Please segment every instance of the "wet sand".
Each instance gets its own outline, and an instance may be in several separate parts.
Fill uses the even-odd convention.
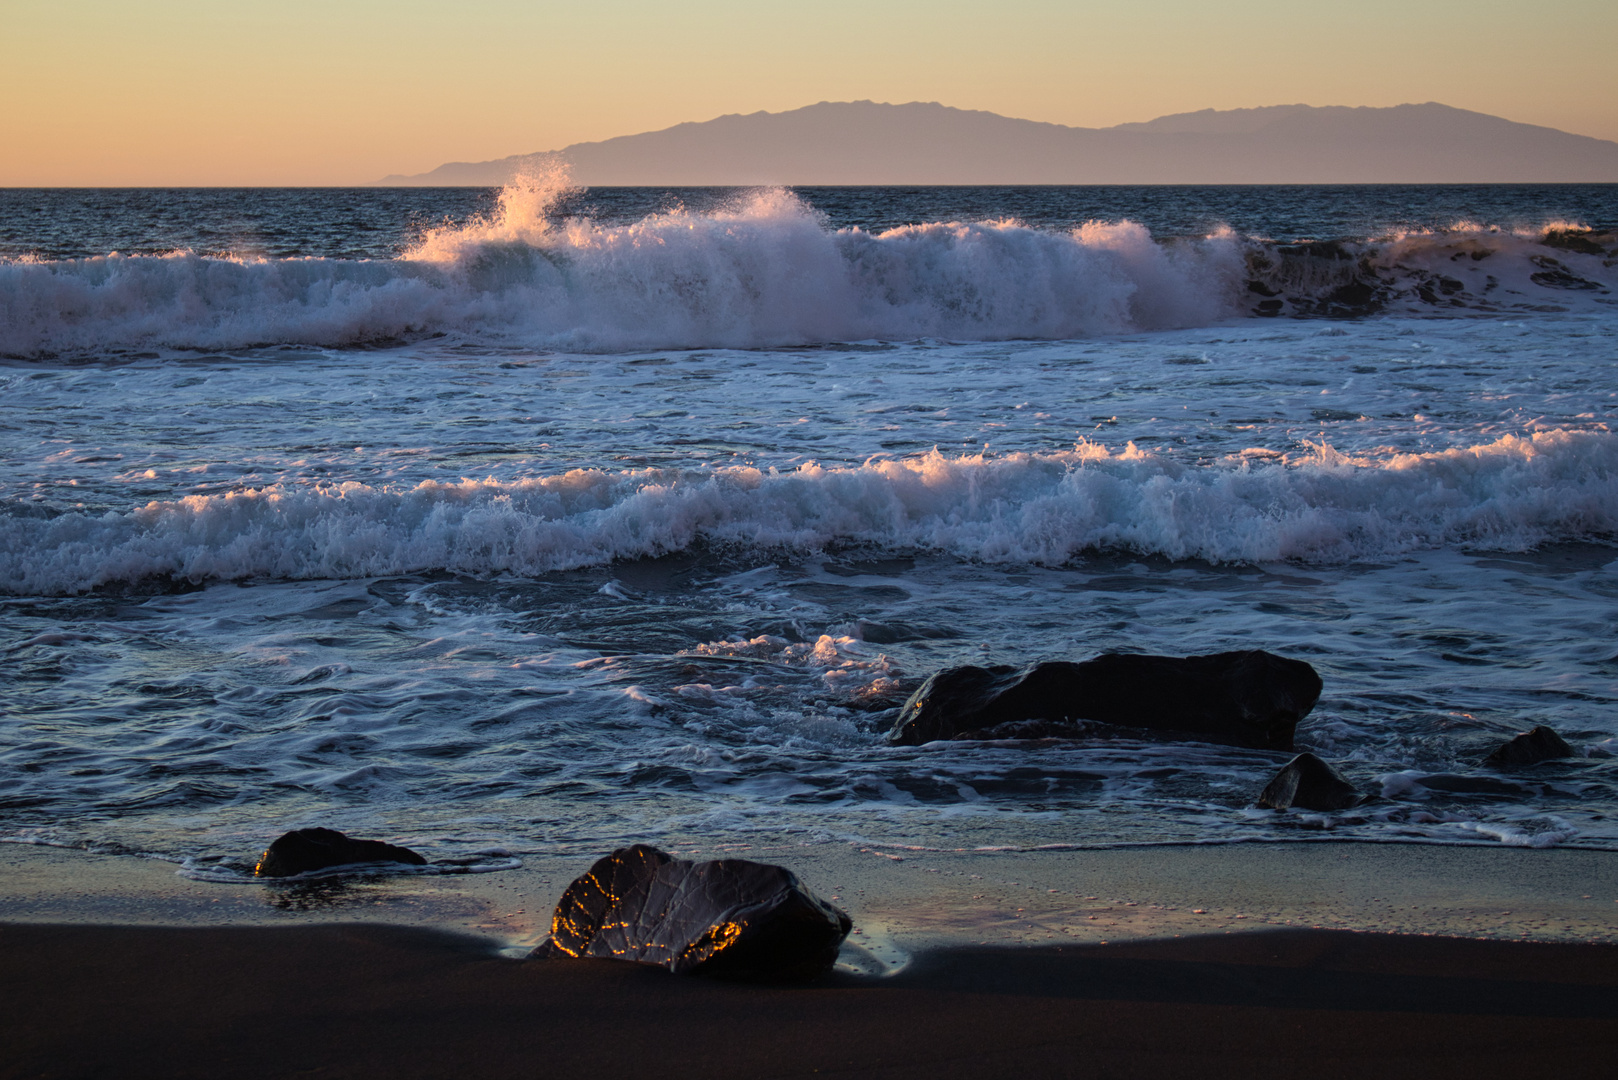
[[[858,928],[837,971],[814,984],[790,987],[727,984],[608,962],[516,960],[542,933],[557,894],[588,859],[530,857],[521,871],[466,877],[393,877],[305,886],[194,883],[156,861],[0,844],[0,1077],[449,1077],[587,1075],[797,1076],[840,1072],[879,1076],[1225,1076],[1279,1068],[1319,1075],[1607,1075],[1618,1045],[1618,853],[1313,843],[1120,851],[900,853],[838,846],[720,852],[783,862],[853,913]]]
[[[1296,927],[1560,942],[1618,942],[1618,852],[1328,842],[1151,847],[1107,850],[924,851],[833,844],[684,846],[673,851],[686,859],[745,857],[788,866],[813,890],[839,903],[856,920],[853,941],[892,965],[909,953],[934,947],[1081,944]],[[176,875],[176,865],[158,860],[0,843],[0,922],[172,925],[302,926],[315,922],[370,922],[448,930],[497,939],[516,952],[532,948],[548,935],[550,913],[565,886],[593,862],[595,855],[524,854],[522,869],[477,875],[346,877],[285,884],[200,882]]]

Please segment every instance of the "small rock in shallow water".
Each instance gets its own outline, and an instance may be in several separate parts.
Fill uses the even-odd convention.
[[[1327,763],[1311,753],[1304,752],[1295,757],[1275,775],[1259,795],[1256,805],[1262,808],[1280,809],[1295,808],[1322,811],[1333,811],[1351,808],[1365,801],[1367,796],[1356,789]]]
[[[791,872],[781,867],[738,859],[697,862],[676,859],[649,845],[636,845],[605,856],[565,891],[554,912],[551,937],[534,955],[610,958],[661,966],[675,972],[767,979],[802,979],[821,974],[835,963],[839,946],[852,928],[847,914],[805,889]]]
[[[982,737],[977,732],[1026,721],[1045,721],[1051,726],[1045,735],[1085,735],[1081,721],[1170,732],[1261,749],[1292,749],[1295,725],[1314,707],[1323,686],[1311,664],[1256,650],[1187,657],[1109,654],[1081,663],[1053,661],[1022,668],[965,666],[935,672],[906,702],[887,740],[894,745],[917,745],[936,740]],[[1039,737],[1027,732],[1014,737]]]
[[[1541,725],[1519,734],[1496,749],[1483,760],[1482,765],[1502,768],[1532,765],[1543,761],[1576,756],[1572,747],[1551,728]]]
[[[380,862],[393,862],[425,866],[426,858],[408,849],[378,841],[353,839],[336,830],[316,827],[292,831],[277,839],[261,856],[254,871],[256,877],[284,877],[343,865]]]

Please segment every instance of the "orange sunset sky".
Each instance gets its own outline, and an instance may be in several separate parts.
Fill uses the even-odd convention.
[[[1323,5],[1298,0],[1077,2],[1046,0],[826,0],[822,2],[597,0],[591,4],[478,0],[450,4],[407,0],[145,0],[3,0],[0,26],[0,186],[91,185],[351,184],[430,169],[449,160],[484,160],[741,112],[787,110],[822,100],[928,101],[1077,126],[1104,126],[1185,111],[1289,103],[1383,106],[1428,100],[1618,141],[1618,4],[1610,0],[1432,0]]]

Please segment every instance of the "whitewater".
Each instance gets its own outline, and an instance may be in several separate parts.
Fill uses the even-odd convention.
[[[1516,229],[1458,221],[1443,229],[1396,229],[1352,243],[1275,243],[1221,226],[1203,235],[1157,239],[1141,222],[1091,220],[1066,229],[1043,228],[1012,218],[896,225],[890,228],[836,227],[796,193],[775,189],[739,194],[707,213],[676,206],[620,225],[564,211],[578,194],[561,174],[517,181],[481,217],[427,230],[395,259],[267,256],[193,249],[48,260],[30,251],[0,266],[0,355],[65,357],[155,347],[207,350],[269,344],[344,346],[456,333],[550,349],[599,352],[665,348],[760,348],[861,340],[1062,338],[1203,326],[1250,313],[1358,314],[1391,307],[1410,311],[1596,309],[1612,297],[1617,237],[1558,220]]]
[[[445,859],[733,839],[951,849],[1319,839],[1618,848],[1618,300],[1618,195],[1600,185],[1509,189],[856,189],[583,193],[550,176],[501,191],[0,193],[0,681],[0,839],[148,853],[227,878],[267,835],[314,823],[385,835]],[[1199,744],[1111,739],[887,747],[881,737],[908,691],[944,665],[1260,647],[1314,663],[1327,688],[1298,739],[1380,800],[1344,814],[1254,811],[1251,800],[1286,755]],[[1493,744],[1539,722],[1560,730],[1580,756],[1509,776],[1477,766]]]

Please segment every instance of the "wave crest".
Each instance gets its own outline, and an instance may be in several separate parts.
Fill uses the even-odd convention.
[[[351,483],[306,488],[278,487],[158,502],[124,513],[0,516],[0,589],[17,594],[73,593],[112,583],[164,578],[194,582],[273,578],[355,578],[430,571],[537,573],[663,554],[699,543],[810,552],[845,543],[941,553],[987,561],[1059,564],[1087,551],[1106,549],[1225,562],[1354,560],[1456,544],[1517,551],[1551,541],[1618,536],[1618,435],[1557,430],[1435,453],[1350,457],[1323,445],[1284,461],[1255,464],[1239,457],[1193,466],[1130,446],[1116,452],[1091,443],[1061,453],[950,457],[939,453],[841,468],[810,465],[788,472],[741,467],[704,470],[583,471],[517,481],[426,482],[403,491]]]
[[[876,339],[1056,339],[1197,326],[1249,315],[1343,316],[1389,311],[1546,309],[1612,303],[1618,284],[1618,237],[1556,222],[1531,236],[1465,222],[1443,232],[1405,233],[1373,240],[1289,244],[1243,238],[1226,229],[1198,239],[1158,241],[1137,222],[1093,222],[1065,232],[1031,228],[1014,220],[930,222],[883,230],[836,229],[790,190],[746,192],[722,210],[700,214],[679,207],[621,226],[561,213],[572,188],[561,168],[508,185],[489,216],[427,232],[416,246],[396,260],[217,258],[189,254],[0,262],[0,355],[31,357],[156,347],[218,349],[270,344],[343,346],[439,333],[473,335],[521,347],[607,352],[658,348],[765,347]]]
[[[564,172],[515,182],[488,217],[432,231],[398,260],[206,258],[191,253],[0,264],[0,355],[33,356],[134,347],[226,348],[278,343],[341,346],[435,332],[478,334],[522,346],[592,351],[692,347],[758,347],[858,340],[1057,338],[1199,325],[1235,313],[1241,272],[1240,245],[1230,236],[1163,246],[1134,223],[1087,226],[1070,234],[1036,230],[1011,221],[929,223],[874,233],[856,228],[835,230],[792,192],[776,189],[751,192],[719,212],[666,211],[623,226],[556,214],[570,188]]]

